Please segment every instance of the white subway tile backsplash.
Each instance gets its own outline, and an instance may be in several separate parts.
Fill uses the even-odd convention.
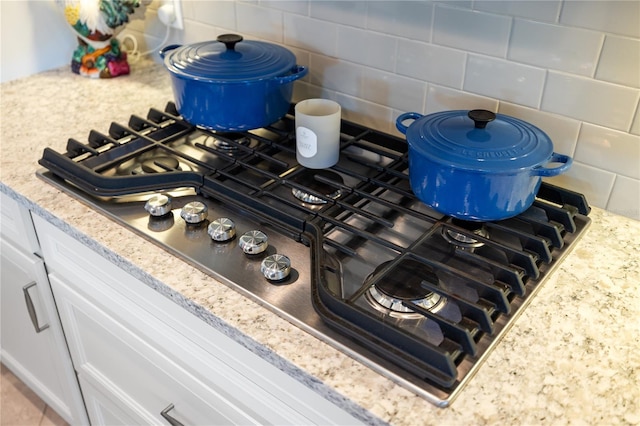
[[[640,135],[640,103],[636,109],[635,117],[632,124],[630,132],[631,133],[636,135]]]
[[[431,37],[433,13],[433,4],[429,2],[415,1],[374,1],[368,3],[367,16],[367,29],[421,41],[431,41]]]
[[[280,43],[284,41],[283,28],[283,15],[281,11],[262,7],[247,3],[236,3],[237,23],[237,30],[243,34],[249,34],[262,39]]]
[[[593,31],[519,19],[515,18],[507,56],[512,60],[546,68],[564,71],[587,76],[593,76],[597,63],[598,57],[604,36],[600,33]]]
[[[467,61],[466,71],[464,80],[463,89],[470,92],[503,100],[526,106],[535,107],[539,105],[546,72],[542,69],[511,62],[506,60],[477,55],[469,54]]]
[[[403,40],[399,40],[396,61],[396,72],[399,74],[419,79],[433,83],[460,89],[462,86],[466,54],[461,51],[414,41]]]
[[[583,125],[578,138],[578,142],[575,154],[575,159],[583,163],[606,170],[614,172],[636,179],[640,179],[640,136],[632,135],[627,133],[585,123]]]
[[[199,42],[215,40],[221,33],[217,28],[209,26],[199,22],[193,22],[186,26],[181,35],[181,40],[172,40],[175,42],[182,44],[198,43]],[[228,28],[228,30],[235,30],[235,28]]]
[[[347,120],[356,122],[369,127],[389,133],[391,132],[392,109],[375,103],[368,102],[363,100],[338,93],[335,99],[341,106],[342,110],[342,117]]]
[[[543,178],[543,180],[555,185],[571,189],[574,191],[584,194],[590,205],[605,209],[616,177],[615,173],[606,171],[574,161],[570,169],[563,174],[550,178]]]
[[[512,18],[504,16],[440,5],[435,6],[435,19],[433,33],[433,42],[437,44],[498,57],[505,57],[507,50]]]
[[[556,72],[549,72],[544,91],[542,106],[543,110],[571,117],[588,122],[624,131],[629,130],[640,96],[640,90],[595,80],[589,78]]]
[[[425,112],[427,114],[449,110],[462,110],[483,109],[495,112],[498,108],[498,102],[494,99],[436,85],[430,84],[427,91],[427,98]]]
[[[312,84],[324,87],[328,89],[354,96],[360,96],[360,86],[363,74],[363,67],[359,65],[339,60],[335,58],[314,54],[310,54],[308,81]]]
[[[341,26],[338,28],[337,57],[350,61],[358,63],[382,70],[391,71],[395,68],[396,42],[396,38],[389,36],[365,30]]]
[[[595,77],[598,79],[634,87],[640,87],[640,40],[617,36],[607,35],[605,39],[597,70]]]
[[[236,2],[222,1],[185,1],[183,4],[183,11],[189,10],[192,16],[185,15],[185,18],[191,19],[211,25],[227,28],[236,28],[236,15],[235,10]],[[185,27],[186,30],[190,25],[186,24]],[[188,8],[186,3],[189,3]]]
[[[308,15],[309,11],[309,0],[260,0],[260,6],[267,7],[277,9],[288,12],[304,15]]]
[[[471,9],[475,0],[434,0],[434,3],[437,3],[453,7]]]
[[[292,97],[292,102],[296,103],[302,100],[313,98],[319,98],[330,99],[335,100],[336,96],[336,92],[323,88],[319,86],[310,84],[304,81],[298,81],[294,86],[294,91]]]
[[[474,2],[474,9],[489,12],[510,16],[518,17],[545,22],[557,22],[562,4],[562,0],[547,0],[543,1],[537,0],[508,0],[488,1],[484,0]]]
[[[640,38],[640,2],[633,0],[629,1],[625,0],[591,1],[593,0],[564,0],[562,10],[560,17],[560,23],[565,25],[585,28]]]
[[[310,17],[347,25],[354,27],[366,28],[366,22],[367,2],[363,1],[337,1],[325,0],[319,1],[310,1]]]
[[[530,123],[538,127],[549,136],[553,143],[555,152],[573,156],[574,154],[580,128],[580,122],[576,120],[538,110],[504,102],[500,102],[498,110],[499,113],[515,117]]]
[[[606,207],[611,212],[638,220],[640,220],[640,180],[628,178],[623,176],[617,176],[615,180],[609,201]]]
[[[424,81],[409,78],[386,72],[374,70],[369,70],[363,73],[360,90],[361,97],[366,100],[407,112],[410,111],[422,111],[426,95],[427,85]]]
[[[336,51],[337,33],[337,28],[336,24],[291,14],[285,14],[284,19],[284,40],[285,44],[319,53],[330,56],[335,56]]]

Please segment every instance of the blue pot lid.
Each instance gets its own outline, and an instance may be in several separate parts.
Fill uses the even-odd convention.
[[[483,110],[455,110],[435,113],[423,116],[412,123],[406,131],[407,141],[412,149],[435,162],[467,170],[500,172],[530,168],[547,163],[553,154],[553,144],[548,135],[534,125],[516,118]]]
[[[209,41],[181,46],[168,46],[161,51],[165,65],[173,74],[184,78],[202,80],[220,83],[252,81],[272,78],[288,74],[296,64],[296,56],[286,48],[267,42],[243,40],[242,36],[234,34],[225,34],[220,36],[214,41]]]

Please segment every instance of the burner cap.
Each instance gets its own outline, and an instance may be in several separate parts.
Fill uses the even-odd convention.
[[[249,146],[251,145],[251,139],[246,134],[235,132],[219,132],[207,137],[205,145],[214,147],[223,151],[230,153],[236,152],[239,148],[238,145]]]
[[[451,223],[470,232],[466,233],[463,233],[447,227],[442,228],[442,236],[449,243],[464,249],[469,248],[477,248],[483,246],[485,243],[468,235],[470,233],[482,237],[488,237],[489,235],[488,231],[482,222],[466,221],[453,218]]]
[[[319,180],[318,177],[333,181],[337,184],[344,184],[344,180],[338,173],[328,170],[305,169],[291,178],[292,182],[319,194],[323,195],[323,197],[319,197],[307,192],[304,188],[292,187],[292,194],[299,200],[309,204],[319,205],[328,203],[330,199],[337,199],[342,195],[342,191],[334,186]]]
[[[402,318],[422,318],[421,314],[404,305],[403,302],[409,301],[423,308],[434,312],[442,306],[445,298],[424,288],[421,284],[424,280],[437,286],[438,278],[431,267],[413,260],[404,260],[382,277],[374,284],[369,287],[365,297],[373,307],[392,316]],[[365,283],[371,281],[389,262],[384,262],[365,280]]]

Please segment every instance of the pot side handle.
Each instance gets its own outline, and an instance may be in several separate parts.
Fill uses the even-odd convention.
[[[396,121],[396,128],[402,133],[406,135],[407,130],[408,126],[404,125],[403,122],[409,119],[413,119],[414,121],[424,116],[420,114],[415,112],[407,112],[409,113],[404,113],[399,116],[398,117]]]
[[[296,66],[292,68],[291,73],[284,76],[275,77],[274,79],[281,84],[289,83],[299,79],[305,76],[308,72],[308,67],[300,65],[296,65]]]
[[[535,167],[532,171],[535,176],[549,177],[556,176],[565,172],[571,167],[573,160],[572,158],[566,155],[560,154],[553,152],[549,163],[562,163],[560,166],[551,168],[541,167]]]
[[[158,52],[161,58],[164,59],[167,53],[172,50],[176,49],[182,46],[183,45],[177,44],[173,44],[164,47],[159,50],[161,51]]]

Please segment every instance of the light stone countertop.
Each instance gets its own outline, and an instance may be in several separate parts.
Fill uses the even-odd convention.
[[[145,282],[288,372],[367,422],[378,420],[398,425],[441,424],[640,424],[640,223],[594,208],[590,216],[593,222],[586,235],[546,283],[449,409],[437,408],[258,305],[35,177],[37,162],[46,146],[64,152],[68,137],[84,141],[92,128],[106,133],[112,121],[126,122],[132,113],[145,117],[149,107],[162,109],[172,96],[168,74],[163,67],[146,60],[132,66],[132,75],[111,80],[93,80],[74,75],[65,67],[1,85],[0,189],[115,262]]]

